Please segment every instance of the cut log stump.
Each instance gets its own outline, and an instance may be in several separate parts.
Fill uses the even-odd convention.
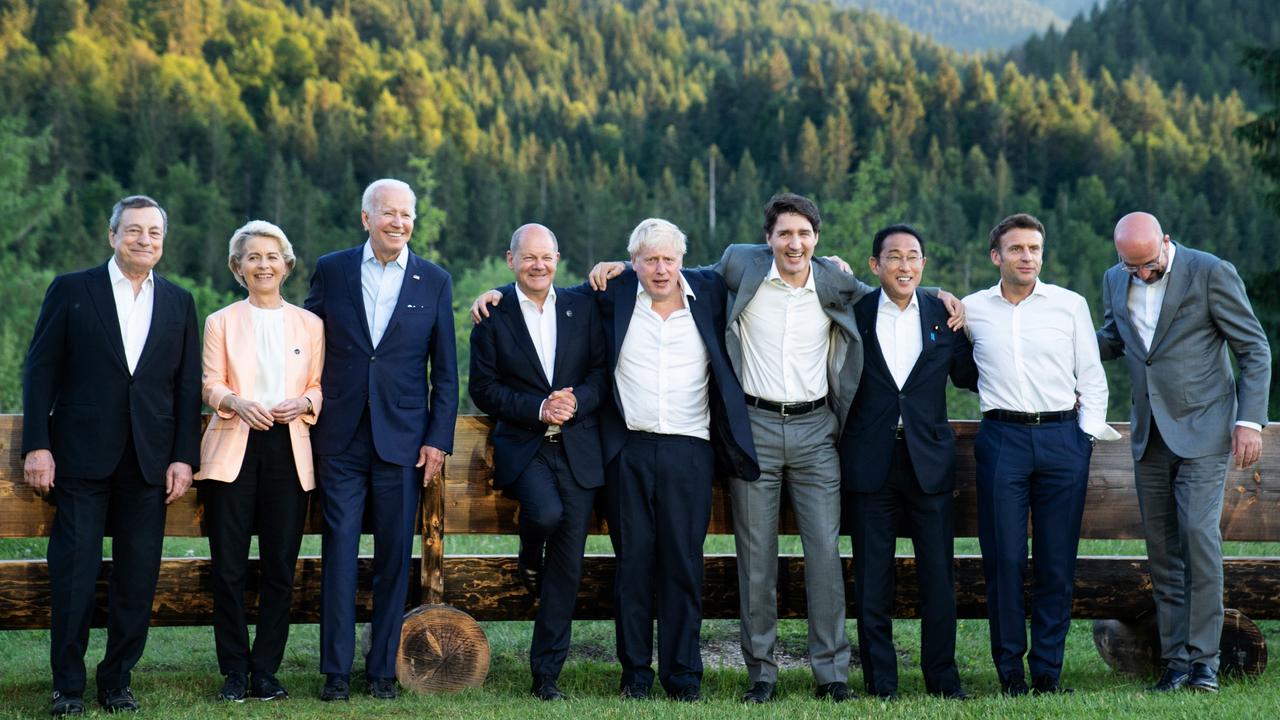
[[[1137,621],[1095,620],[1093,633],[1096,648],[1104,661],[1114,670],[1121,673],[1143,676],[1157,676],[1162,670],[1159,636],[1154,615],[1149,615]],[[1248,677],[1258,677],[1267,668],[1268,650],[1265,638],[1255,623],[1237,610],[1228,608],[1224,612],[1224,622],[1220,644],[1220,675],[1242,675]]]
[[[451,606],[438,604],[420,606],[406,614],[397,659],[397,677],[401,685],[416,692],[451,692],[482,685],[487,677],[490,660],[490,647],[484,631],[470,615]]]

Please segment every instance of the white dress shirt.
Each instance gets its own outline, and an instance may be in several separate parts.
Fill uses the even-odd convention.
[[[256,353],[255,362],[255,378],[251,400],[258,402],[269,410],[285,400],[285,363],[286,359],[285,340],[284,307],[268,309],[255,306],[250,304],[250,315],[254,332]]]
[[[556,292],[554,286],[549,289],[540,311],[536,303],[523,292],[517,282],[515,292],[523,318],[548,384],[553,382],[554,363],[557,339],[556,312]],[[547,436],[555,435],[562,431],[559,425],[551,425],[546,432]],[[539,418],[541,418],[546,399],[539,405]]]
[[[377,347],[393,313],[403,284],[408,258],[408,246],[404,247],[396,258],[384,266],[373,253],[371,242],[367,240],[363,249],[361,268],[361,280],[366,317],[373,347]]]
[[[1169,274],[1172,270],[1175,252],[1173,243],[1169,243],[1166,270],[1160,279],[1152,283],[1146,283],[1135,274],[1131,275],[1127,303],[1131,320],[1147,351],[1151,344],[1168,283]]]
[[[525,294],[516,283],[515,292],[523,318],[548,383],[553,382],[553,373],[557,339],[556,314],[556,292],[554,287],[550,288],[540,311],[534,301]]]
[[[979,370],[978,385],[981,411],[1000,409],[1021,412],[1049,412],[1070,410],[1078,405],[1078,424],[1085,433],[1103,440],[1119,436],[1105,422],[1108,388],[1087,303],[1081,295],[1058,286],[1037,281],[1030,295],[1015,306],[1003,297],[999,284],[965,297],[966,331],[974,344],[974,358]]]
[[[901,389],[910,375],[922,351],[922,342],[920,322],[920,313],[917,296],[913,293],[906,308],[901,308],[881,289],[876,324],[877,340],[883,357],[897,387]],[[903,425],[902,416],[898,415],[898,426]]]
[[[812,266],[806,283],[800,288],[792,287],[781,278],[774,260],[766,278],[737,321],[742,341],[742,388],[747,395],[774,402],[788,403],[814,401],[828,396],[827,363],[831,339],[831,321],[818,300]]]
[[[922,350],[922,343],[918,297],[913,293],[906,309],[901,308],[881,289],[876,325],[877,338],[882,355],[898,388],[902,388],[913,369]]]
[[[124,275],[113,254],[107,264],[108,272],[114,298],[117,317],[122,339],[128,370],[132,376],[135,370],[149,333],[154,307],[154,273],[149,271],[142,283],[139,291],[135,297],[131,280]]]
[[[678,278],[686,300],[685,307],[670,314],[665,320],[652,309],[652,299],[639,284],[634,311],[619,354],[615,378],[626,424],[630,430],[663,434],[684,435],[710,440],[709,361],[706,347],[700,336],[689,308],[690,301],[696,299],[682,273]]]

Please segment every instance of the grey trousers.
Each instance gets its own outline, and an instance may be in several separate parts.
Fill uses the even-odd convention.
[[[751,681],[777,682],[778,668],[773,656],[777,635],[777,592],[779,507],[784,483],[794,508],[805,557],[805,579],[809,632],[808,637],[809,659],[817,683],[847,682],[851,648],[845,628],[846,613],[843,575],[838,546],[841,508],[841,491],[839,463],[835,443],[839,424],[829,408],[785,418],[773,412],[747,407],[761,472],[759,480],[747,482],[734,478],[730,484],[737,557],[742,651]]]
[[[1154,424],[1146,451],[1135,467],[1135,477],[1149,557],[1163,662],[1175,670],[1186,672],[1192,663],[1203,663],[1216,671],[1219,664],[1220,639],[1223,621],[1223,571],[1220,524],[1228,454],[1194,458],[1179,458],[1167,447]]]

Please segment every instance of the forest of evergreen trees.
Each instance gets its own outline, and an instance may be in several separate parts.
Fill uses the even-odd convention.
[[[1071,43],[1073,37],[1113,38],[1111,9],[1142,5],[1150,18],[1184,18],[1207,5],[1220,6],[1236,37],[1265,45],[1280,16],[1279,4],[1223,0],[1119,0],[1061,35],[1048,34],[1006,61],[959,55],[874,14],[803,0],[265,0],[8,0],[0,4],[0,221],[0,303],[0,412],[20,406],[19,369],[44,287],[54,272],[96,264],[106,258],[105,221],[111,201],[128,192],[150,193],[169,209],[171,225],[161,272],[186,279],[206,312],[227,301],[235,287],[224,262],[230,232],[249,217],[271,219],[290,233],[301,263],[285,292],[300,299],[315,257],[361,240],[357,206],[364,183],[387,174],[412,181],[423,199],[414,247],[454,272],[460,301],[503,277],[493,262],[521,222],[543,221],[557,232],[568,269],[580,273],[596,260],[620,257],[630,228],[646,215],[666,216],[689,232],[691,265],[718,257],[725,243],[758,240],[761,206],[771,193],[786,188],[816,197],[826,216],[820,251],[840,254],[862,269],[875,227],[895,220],[916,223],[929,240],[929,281],[962,294],[996,281],[986,254],[986,232],[1003,214],[1036,212],[1048,226],[1045,278],[1084,293],[1099,314],[1101,273],[1116,260],[1109,233],[1118,215],[1137,208],[1155,212],[1175,239],[1234,260],[1246,274],[1280,267],[1264,177],[1233,130],[1258,116],[1261,93],[1227,44],[1206,43],[1213,70],[1197,80],[1162,71],[1163,45],[1110,45],[1113,56]],[[1113,420],[1127,415],[1127,386],[1113,383]]]

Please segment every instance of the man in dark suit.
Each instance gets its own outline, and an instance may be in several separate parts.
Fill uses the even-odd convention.
[[[953,573],[954,434],[948,422],[945,387],[949,376],[956,385],[976,391],[977,373],[967,335],[947,327],[948,313],[941,300],[918,290],[926,261],[922,237],[911,225],[890,225],[875,234],[869,265],[880,280],[880,292],[866,295],[853,308],[865,355],[862,374],[839,445],[843,483],[855,561],[854,592],[859,610],[857,627],[862,670],[867,693],[884,698],[896,697],[898,675],[891,621],[895,596],[895,539],[900,533],[912,537],[919,579],[922,634],[921,665],[928,693],[954,699],[966,699],[954,660],[956,621]]]
[[[326,676],[322,700],[347,700],[353,656],[358,546],[366,503],[370,506],[374,533],[372,644],[366,662],[367,692],[378,699],[396,698],[395,674],[420,488],[436,478],[452,445],[458,392],[450,276],[443,269],[417,256],[408,247],[415,216],[416,197],[407,183],[383,178],[369,185],[363,194],[361,219],[370,236],[362,246],[327,254],[318,260],[305,307],[324,320],[326,346],[322,385],[326,408],[311,435],[324,514],[321,639],[321,670]]]
[[[113,534],[106,651],[96,673],[98,700],[107,712],[138,710],[130,685],[131,672],[145,646],[160,562],[167,504],[185,494],[199,460],[201,359],[193,296],[152,271],[163,253],[168,217],[151,197],[132,196],[115,203],[107,236],[114,255],[104,265],[56,277],[49,287],[35,328],[24,371],[24,480],[56,507],[47,553],[51,586],[51,661],[54,689],[51,714],[83,714],[86,673],[84,660],[105,533]]]
[[[597,490],[605,484],[596,410],[608,399],[605,340],[594,298],[588,294],[553,286],[559,255],[555,235],[543,225],[529,224],[514,231],[506,260],[517,281],[500,289],[503,297],[490,321],[476,326],[471,333],[470,394],[478,408],[498,420],[492,435],[495,454],[494,486],[521,502],[519,522],[521,549],[518,567],[522,580],[539,601],[530,651],[533,695],[545,701],[565,698],[556,683],[568,651],[587,532]]]
[[[1132,447],[1137,487],[1150,563],[1165,672],[1153,690],[1170,691],[1184,687],[1207,692],[1216,692],[1223,610],[1223,580],[1220,520],[1229,453],[1235,455],[1238,470],[1251,466],[1259,459],[1267,410],[1272,361],[1267,338],[1250,305],[1243,283],[1232,265],[1212,255],[1173,243],[1152,214],[1137,212],[1122,217],[1113,234],[1120,262],[1104,274],[1104,326],[1096,333],[1103,360],[1125,356],[1132,383]],[[1241,369],[1237,383],[1227,349]]]

